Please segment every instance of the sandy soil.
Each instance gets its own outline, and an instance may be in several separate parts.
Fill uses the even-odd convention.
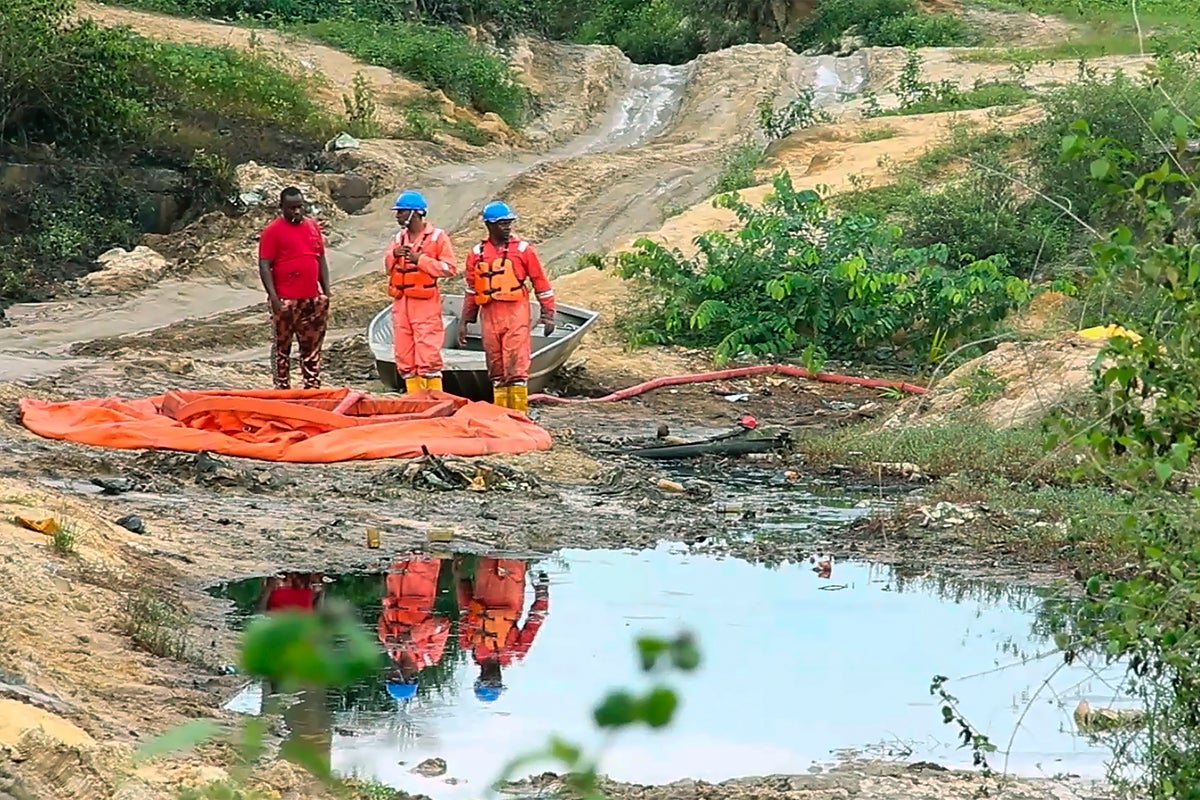
[[[44,708],[0,696],[0,789],[19,797],[168,797],[171,785],[219,776],[221,752],[134,771],[126,760],[133,745],[185,718],[212,715],[237,680],[221,667],[233,659],[233,640],[221,621],[221,606],[202,591],[215,580],[251,576],[284,567],[333,571],[371,564],[379,555],[363,542],[367,526],[383,529],[383,552],[427,544],[432,527],[451,528],[456,546],[535,554],[566,546],[642,546],[663,537],[700,542],[717,526],[715,508],[657,490],[658,468],[619,455],[630,444],[652,441],[662,422],[681,435],[726,429],[747,412],[764,422],[811,427],[841,423],[833,403],[887,415],[891,404],[870,391],[786,381],[752,380],[658,392],[619,406],[542,408],[539,418],[557,440],[550,452],[495,460],[516,468],[520,490],[508,493],[426,492],[405,484],[397,462],[309,467],[170,454],[98,450],[38,439],[15,423],[16,399],[141,394],[172,388],[250,387],[266,383],[266,318],[245,246],[254,226],[213,221],[155,244],[177,264],[221,247],[238,256],[215,272],[181,270],[138,292],[13,308],[0,335],[0,407],[0,599],[0,667],[49,699]],[[536,147],[473,152],[451,145],[375,142],[342,157],[342,168],[366,175],[378,195],[408,184],[427,188],[437,222],[452,231],[461,251],[479,233],[475,215],[485,198],[504,195],[522,214],[521,227],[560,273],[582,252],[618,250],[643,233],[684,248],[697,233],[729,223],[706,199],[724,153],[736,144],[761,97],[812,81],[814,65],[777,45],[740,47],[707,56],[677,73],[678,87],[630,106],[622,101],[645,78],[610,48],[565,48],[514,53],[529,83],[550,99],[533,128]],[[801,185],[844,188],[852,175],[887,180],[879,159],[910,160],[938,141],[955,118],[933,115],[822,127],[777,143],[759,176],[787,167]],[[376,390],[361,337],[364,323],[385,302],[377,258],[394,225],[384,196],[358,215],[330,222],[340,241],[333,258],[335,309],[327,355],[330,380]],[[979,788],[974,778],[945,773],[859,766],[835,775],[767,779],[724,786],[612,787],[616,797],[785,796],[791,798],[968,798]],[[585,365],[571,377],[574,389],[610,390],[647,378],[706,367],[701,355],[668,349],[626,353],[611,320],[626,301],[626,287],[607,272],[587,268],[556,278],[562,300],[602,311],[604,323],[578,352]],[[397,103],[423,89],[325,48],[262,33],[260,41],[301,69],[322,71],[331,108],[360,69]],[[186,611],[187,646],[177,659],[157,658],[137,648],[122,627],[125,606],[141,587]],[[238,28],[85,5],[83,13],[168,38],[248,47],[251,34]],[[51,513],[74,534],[74,553],[56,552],[46,536],[12,521]],[[1065,783],[1016,782],[993,796],[1024,800],[1076,796]],[[660,102],[676,109],[670,119],[623,138],[619,121]],[[294,770],[275,765],[261,778],[282,797],[313,797]],[[947,51],[929,54],[931,68],[972,76],[993,67],[958,64]],[[897,54],[875,54],[868,80],[884,89]],[[137,535],[113,523],[130,512],[141,516],[148,532]],[[896,128],[892,138],[863,143],[862,130],[879,124]],[[113,495],[99,496],[92,479],[119,480],[125,487]],[[745,403],[729,403],[722,394],[749,393]],[[762,185],[743,194],[755,202],[766,194]],[[807,556],[800,547],[774,555]],[[834,110],[852,119],[850,104]]]

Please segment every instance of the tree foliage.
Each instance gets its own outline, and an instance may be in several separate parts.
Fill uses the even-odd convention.
[[[786,172],[774,178],[774,190],[759,208],[729,194],[715,201],[734,212],[742,229],[734,236],[712,231],[697,238],[698,257],[690,258],[648,240],[638,241],[637,250],[620,256],[618,274],[637,281],[646,303],[627,322],[635,343],[673,342],[714,348],[719,361],[745,355],[784,357],[806,351],[840,359],[925,361],[938,348],[979,335],[1031,294],[1026,280],[1006,275],[1003,255],[951,265],[945,244],[916,248],[899,246],[900,229],[861,215],[831,215],[816,191],[795,191]]]

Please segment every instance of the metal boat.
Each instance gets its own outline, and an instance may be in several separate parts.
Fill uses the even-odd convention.
[[[456,343],[463,295],[443,295],[443,322],[445,326],[443,385],[446,392],[474,400],[492,400],[492,386],[487,371],[478,321],[467,325],[467,343],[465,349],[459,349]],[[599,318],[598,312],[559,304],[556,309],[555,331],[548,337],[541,336],[540,326],[533,329],[529,390],[531,394],[544,390],[552,374],[565,363],[578,346],[584,334]],[[372,319],[368,327],[367,338],[380,379],[390,390],[401,391],[403,387],[395,366],[393,325],[390,303]],[[531,322],[536,322],[541,313],[536,302],[530,301]]]

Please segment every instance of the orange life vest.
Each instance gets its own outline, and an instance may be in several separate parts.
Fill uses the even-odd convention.
[[[518,275],[516,267],[509,254],[514,241],[510,239],[501,250],[492,246],[493,251],[498,251],[498,255],[490,261],[486,260],[486,251],[491,241],[486,240],[476,247],[475,253],[479,258],[475,268],[475,280],[474,284],[476,304],[482,305],[492,300],[505,301],[515,301],[527,299],[528,294],[523,277]],[[516,242],[516,254],[523,254],[528,247],[528,243],[522,240]]]
[[[402,230],[394,236],[393,244],[385,254],[385,261],[389,274],[389,294],[394,298],[406,297],[414,299],[430,299],[438,295],[436,279],[419,269],[417,265],[397,255],[397,250],[408,242],[414,251],[421,251],[427,243],[437,241],[443,233],[440,229],[427,226],[415,243],[409,243],[407,230]]]

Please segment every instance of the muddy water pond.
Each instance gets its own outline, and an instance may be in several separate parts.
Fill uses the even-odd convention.
[[[1020,775],[1102,775],[1106,751],[1076,734],[1070,713],[1080,698],[1107,703],[1120,676],[1062,664],[1037,627],[1038,594],[1014,586],[905,578],[885,567],[841,561],[825,571],[806,562],[768,567],[666,544],[644,551],[564,550],[537,560],[440,553],[400,555],[377,573],[256,579],[214,587],[213,593],[231,599],[234,626],[263,608],[308,604],[312,585],[322,595],[349,599],[390,654],[389,667],[374,679],[348,689],[304,695],[284,712],[285,724],[342,774],[363,776],[438,799],[481,797],[509,758],[540,747],[555,733],[595,747],[601,743],[589,714],[608,688],[645,685],[634,659],[636,634],[695,632],[704,657],[699,671],[674,680],[683,700],[675,722],[667,731],[624,734],[606,747],[602,769],[616,780],[647,783],[812,771],[848,755],[899,757],[969,767],[970,752],[959,747],[956,727],[942,723],[940,705],[929,691],[932,676],[944,674],[966,717],[1000,746],[991,763]],[[227,706],[248,713],[260,711],[263,687],[249,683]],[[425,776],[413,769],[427,759],[444,759],[445,772]]]

